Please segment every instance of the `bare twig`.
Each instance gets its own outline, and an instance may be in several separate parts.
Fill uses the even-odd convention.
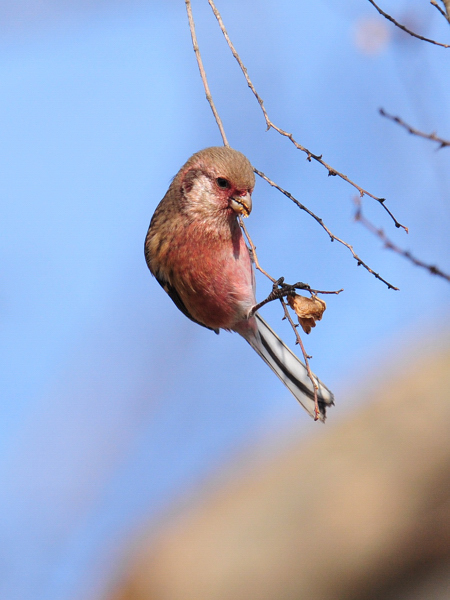
[[[273,125],[270,120],[264,106],[263,100],[258,94],[248,75],[247,70],[235,48],[227,32],[220,14],[217,8],[212,0],[208,0],[208,1],[219,24],[221,30],[234,57],[238,63],[246,79],[248,85],[252,91],[258,101],[260,105],[266,121],[268,131]]]
[[[446,15],[446,17],[450,24],[450,0],[441,0],[445,7]]]
[[[189,23],[193,46],[197,61],[206,96],[211,108],[218,126],[225,146],[229,146],[223,126],[222,122],[214,104],[203,65],[196,36],[195,27],[190,0],[185,0],[186,7]]]
[[[362,213],[361,200],[355,196],[354,201],[356,206],[355,221],[360,222],[363,226],[380,239],[383,243],[385,248],[391,250],[407,259],[415,265],[427,270],[432,274],[436,275],[450,282],[450,275],[447,274],[434,265],[427,264],[413,256],[409,251],[402,249],[396,245],[389,239],[381,228],[379,229],[365,217]]]
[[[298,206],[302,210],[306,212],[316,220],[327,233],[332,241],[336,240],[348,248],[357,262],[358,266],[362,265],[366,270],[388,286],[388,289],[399,290],[397,288],[384,279],[374,271],[363,261],[359,257],[354,251],[351,245],[334,235],[324,224],[321,218],[318,217],[311,211],[297,200],[288,192],[269,179],[264,173],[254,169],[255,173],[281,192]],[[195,29],[190,0],[185,0],[194,50],[208,101],[212,109],[223,138],[224,145],[228,145],[223,126],[212,99],[198,46]],[[258,99],[264,113],[268,125],[285,134],[271,123],[264,108],[263,103],[250,81],[245,68],[237,54],[234,47],[229,39],[220,16],[212,0],[208,0],[218,20],[222,30],[234,54],[240,65],[253,92]],[[273,284],[277,281],[264,271],[257,261],[256,250],[249,236],[242,219],[240,219],[241,226],[250,244],[254,257],[256,268],[269,278]],[[330,174],[338,174],[328,165],[322,161],[320,157],[316,157],[295,142],[290,134],[286,134],[294,144],[308,153],[308,159],[314,158],[323,164],[328,168]],[[361,197],[365,193],[383,203],[384,200],[377,198],[364,190],[352,182],[349,182],[360,192]],[[385,206],[384,207],[391,216],[397,227],[401,227],[408,231],[406,227],[397,222],[395,218]],[[346,176],[339,174],[341,177],[346,178]]]
[[[263,305],[276,299],[280,300],[284,310],[285,317],[289,322],[296,336],[296,343],[299,343],[303,354],[308,375],[312,383],[314,392],[314,401],[315,405],[314,416],[314,420],[318,420],[320,416],[320,411],[318,403],[318,386],[309,367],[309,358],[305,350],[297,329],[289,313],[287,306],[282,297],[276,294],[278,287],[283,280],[283,278],[276,280],[267,273],[260,265],[257,257],[256,248],[244,224],[242,217],[239,217],[239,222],[250,245],[253,260],[257,269],[273,282],[273,286],[272,293],[263,301],[254,306],[250,312],[249,317],[254,315]],[[310,286],[304,286],[308,288]]]
[[[441,15],[445,17],[450,24],[450,16],[439,6],[435,0],[430,0],[430,4],[434,6],[441,14]],[[449,1],[449,5],[450,7],[450,3]]]
[[[421,36],[413,32],[398,22],[391,16],[385,12],[372,0],[368,0],[375,8],[379,13],[396,26],[405,32],[414,37],[423,41],[425,41],[441,47],[448,48],[450,47],[450,45],[437,42],[437,41]]]
[[[382,116],[387,118],[398,124],[406,129],[410,134],[427,139],[433,141],[437,142],[439,145],[439,149],[450,146],[450,141],[444,139],[437,136],[435,132],[430,133],[432,134],[427,134],[410,126],[399,117],[391,115],[385,112],[383,108],[379,108],[379,112]]]
[[[295,203],[300,209],[305,211],[316,220],[329,236],[331,241],[336,241],[348,248],[354,258],[357,262],[358,266],[362,266],[376,278],[387,285],[388,289],[398,290],[400,289],[391,284],[374,271],[356,254],[351,245],[334,235],[330,230],[323,222],[323,220],[316,215],[302,204],[293,196],[287,191],[271,180],[263,173],[255,170],[257,174]]]
[[[342,179],[358,190],[361,197],[367,195],[380,203],[392,219],[397,228],[402,228],[408,233],[408,229],[398,221],[387,207],[384,198],[377,197],[352,181],[344,174],[333,168],[322,159],[322,155],[316,155],[296,141],[291,134],[280,128],[271,121],[266,110],[262,99],[257,92],[253,84],[248,75],[247,70],[235,48],[225,28],[223,21],[219,12],[215,5],[213,0],[208,0],[222,32],[229,47],[234,57],[238,63],[250,88],[258,102],[263,113],[267,126],[267,130],[273,129],[283,136],[288,138],[294,145],[298,149],[305,153],[309,162],[314,160],[326,168],[329,176],[336,176]]]
[[[246,228],[243,220],[241,216],[239,216],[239,223],[241,228],[242,228],[251,248],[252,257],[255,263],[255,267],[269,279],[270,279],[273,284],[275,284],[277,280],[270,276],[260,265],[257,256],[256,252],[256,248],[254,245]]]
[[[300,282],[293,284],[288,284],[284,283],[284,276],[274,282],[272,292],[265,299],[253,306],[249,314],[249,317],[253,316],[260,308],[272,301],[287,297],[293,294],[298,290],[303,290],[310,293],[311,297],[315,297],[319,294],[332,294],[337,295],[344,291],[343,289],[332,291],[314,290],[307,284]]]
[[[248,317],[253,316],[262,306],[274,300],[279,299],[283,307],[284,313],[284,318],[288,320],[296,336],[296,344],[299,344],[303,355],[308,376],[313,386],[314,394],[314,420],[317,421],[320,417],[320,412],[318,400],[318,385],[310,368],[309,363],[309,359],[298,331],[298,327],[293,321],[291,317],[286,303],[284,297],[293,291],[294,288],[306,289],[312,293],[323,293],[311,289],[309,285],[301,283],[295,284],[295,286],[284,285],[284,277],[276,280],[272,277],[260,266],[256,252],[256,248],[244,224],[242,217],[239,217],[239,223],[244,232],[250,246],[252,255],[256,268],[272,281],[273,287],[271,294],[264,300],[253,307]],[[325,293],[332,293],[339,294],[342,290],[335,292],[322,292]],[[278,287],[282,286],[281,291]],[[283,286],[286,288],[283,291]]]
[[[300,289],[305,290],[311,293],[311,295],[322,294],[339,294],[344,290],[342,289],[335,291],[328,291],[312,289],[309,285],[301,282],[298,282],[292,285],[284,283],[284,277],[277,279],[274,278],[269,274],[260,266],[257,255],[255,246],[246,228],[242,217],[239,215],[239,223],[250,246],[251,254],[256,268],[272,282],[273,286],[272,292],[267,298],[256,305],[252,309],[251,314],[253,314],[263,306],[272,301],[287,296],[296,290]]]
[[[293,321],[287,307],[287,305],[284,299],[280,297],[280,301],[283,307],[285,318],[287,319],[294,331],[296,336],[296,342],[300,347],[305,361],[305,365],[309,379],[310,379],[313,386],[314,394],[314,421],[317,421],[320,417],[320,412],[318,400],[318,385],[310,368],[309,364],[309,360],[310,356],[306,352],[303,343],[299,334],[297,325]]]

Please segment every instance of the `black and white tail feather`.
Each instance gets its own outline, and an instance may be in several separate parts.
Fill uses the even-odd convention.
[[[291,392],[297,400],[311,416],[315,416],[314,388],[308,375],[306,367],[269,326],[257,312],[255,316],[258,326],[259,337],[247,340],[254,349]],[[334,405],[334,397],[332,393],[314,374],[313,376],[318,386],[318,402],[320,413],[320,420],[325,421],[327,407]]]

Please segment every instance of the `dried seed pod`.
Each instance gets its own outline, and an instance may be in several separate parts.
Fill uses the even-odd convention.
[[[326,302],[316,296],[312,296],[311,298],[305,297],[295,293],[288,295],[287,299],[290,306],[295,312],[298,318],[299,323],[306,334],[309,334],[312,328],[316,326],[316,321],[320,321],[326,308]]]

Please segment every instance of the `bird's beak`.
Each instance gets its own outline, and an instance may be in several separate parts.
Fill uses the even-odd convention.
[[[242,214],[245,218],[251,213],[252,207],[252,201],[251,196],[249,192],[244,195],[230,198],[229,206],[238,214]]]

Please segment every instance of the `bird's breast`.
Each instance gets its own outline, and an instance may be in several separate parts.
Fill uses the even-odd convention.
[[[234,228],[226,227],[211,229],[200,228],[194,224],[187,226],[173,245],[168,257],[173,275],[173,283],[191,315],[197,320],[211,328],[233,329],[234,325],[246,318],[249,311],[255,303],[254,280],[253,269],[249,253],[237,222]]]

